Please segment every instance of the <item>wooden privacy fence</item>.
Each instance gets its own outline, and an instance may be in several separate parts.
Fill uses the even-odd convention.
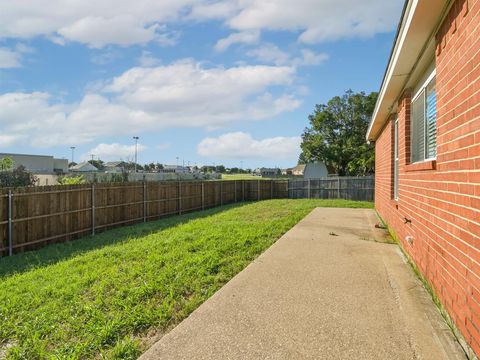
[[[167,216],[200,210],[242,201],[250,201],[288,197],[286,180],[238,180],[236,181],[220,181],[107,183],[84,185],[31,187],[8,190],[0,190],[0,256],[9,255],[41,247],[50,243],[67,241],[115,227],[158,219]]]
[[[332,177],[304,180],[289,180],[288,189],[289,198],[295,199],[300,198],[338,199],[365,201],[374,201],[374,189],[375,183],[373,175],[367,177]]]

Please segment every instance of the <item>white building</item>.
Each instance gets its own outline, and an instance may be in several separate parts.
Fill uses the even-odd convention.
[[[164,165],[163,169],[158,170],[159,173],[168,173],[185,174],[190,172],[190,171],[189,167],[186,167],[178,165]]]
[[[14,166],[17,167],[21,165],[25,167],[26,170],[36,174],[43,174],[68,173],[68,160],[55,158],[53,156],[43,155],[16,154],[8,153],[0,153],[0,159],[7,157],[11,158],[14,162]]]

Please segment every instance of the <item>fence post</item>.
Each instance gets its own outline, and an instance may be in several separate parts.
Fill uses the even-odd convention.
[[[308,189],[307,191],[309,200],[311,197],[311,179],[308,179]]]
[[[95,212],[95,187],[94,183],[92,183],[91,188],[91,195],[92,211],[92,215],[91,213],[92,219],[92,236],[96,235],[95,234],[95,225],[96,227],[95,220],[96,215]]]
[[[202,205],[202,210],[205,210],[205,197],[204,186],[204,182],[202,182],[201,185],[201,189]]]
[[[337,196],[339,200],[340,198],[340,175],[337,179],[337,189],[338,187]]]
[[[242,202],[246,201],[245,200],[245,180],[242,180]]]
[[[261,197],[260,192],[260,180],[258,180],[257,189],[257,193],[258,193],[257,199],[259,202]]]
[[[274,191],[273,192],[274,184],[274,180],[271,180],[271,199],[273,199],[273,195]]]
[[[145,223],[147,219],[147,190],[146,181],[144,181],[143,184],[143,220]]]
[[[223,182],[224,181],[220,180],[220,206],[223,206]]]
[[[8,255],[11,256],[13,255],[13,221],[12,217],[13,211],[13,197],[12,190],[9,190],[8,195]]]
[[[182,212],[181,209],[181,183],[182,182],[178,181],[178,212],[180,216]]]
[[[234,180],[234,201],[236,204],[237,200],[237,182],[238,181]]]

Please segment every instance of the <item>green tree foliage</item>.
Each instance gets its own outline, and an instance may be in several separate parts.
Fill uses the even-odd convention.
[[[97,169],[101,171],[105,169],[105,165],[103,161],[99,159],[97,160],[89,160],[88,162],[92,165],[96,167]]]
[[[60,177],[57,182],[61,185],[72,185],[85,184],[86,182],[85,178],[81,175],[77,176],[70,176]]]
[[[342,96],[337,96],[329,100],[327,104],[316,105],[314,113],[309,116],[310,126],[305,129],[302,135],[301,154],[299,158],[299,163],[306,163],[314,161],[323,161],[329,169],[333,170],[340,176],[348,175],[353,176],[363,175],[374,172],[374,148],[372,144],[367,144],[365,137],[369,122],[373,112],[377,97],[377,93],[373,92],[367,95],[363,92],[357,93],[349,90]]]
[[[9,157],[5,157],[0,160],[0,171],[6,171],[10,170],[14,168],[15,162]]]
[[[12,170],[6,171],[0,171],[0,187],[17,187],[30,186],[34,185],[38,181],[37,177],[30,172],[26,170],[24,166],[21,165],[16,168]]]

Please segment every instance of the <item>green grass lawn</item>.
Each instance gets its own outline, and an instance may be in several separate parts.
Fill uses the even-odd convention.
[[[183,319],[313,209],[318,206],[343,207],[372,207],[371,203],[336,200],[269,200],[256,203],[236,204],[113,230],[67,243],[52,245],[37,251],[0,259],[0,358],[25,359],[64,358],[73,359],[97,358],[120,359],[134,359],[150,344],[155,335],[163,333]]]

